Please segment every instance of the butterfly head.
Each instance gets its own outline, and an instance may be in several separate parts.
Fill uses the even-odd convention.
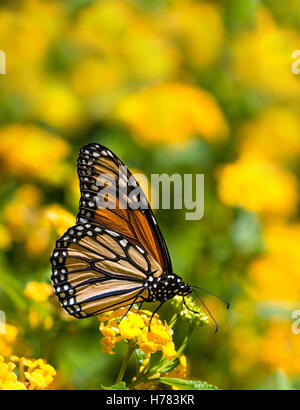
[[[179,285],[179,289],[177,293],[177,294],[181,296],[185,296],[189,295],[192,291],[191,287],[189,286],[191,285],[189,285],[183,281],[181,281],[181,283]]]

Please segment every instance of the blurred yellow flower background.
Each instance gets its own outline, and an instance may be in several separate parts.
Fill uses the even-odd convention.
[[[178,355],[178,366],[168,376],[206,380],[222,388],[300,388],[300,335],[292,332],[292,313],[300,309],[299,203],[300,109],[300,76],[292,73],[292,52],[300,48],[300,5],[294,0],[284,2],[261,1],[145,0],[107,0],[63,1],[21,0],[17,2],[0,2],[0,49],[6,53],[6,75],[0,75],[0,202],[0,309],[6,319],[5,334],[0,334],[0,389],[94,389],[114,383],[117,361],[124,353],[124,341],[137,345],[141,353],[140,372],[144,372],[155,354],[174,360]],[[131,169],[150,177],[152,173],[205,174],[205,214],[201,221],[187,221],[182,210],[157,210],[156,214],[171,254],[174,270],[189,283],[201,286],[229,299],[232,307],[227,313],[211,296],[203,298],[219,321],[220,332],[216,335],[201,326],[208,319],[202,315],[197,323],[185,308],[174,327],[166,324],[181,306],[177,299],[154,318],[151,333],[147,332],[149,310],[135,311],[117,325],[119,311],[100,317],[102,353],[97,318],[78,321],[67,316],[58,305],[50,285],[50,255],[57,237],[75,222],[79,198],[76,161],[79,148],[90,141],[108,145]],[[196,326],[184,356],[176,350],[186,335],[186,322]],[[136,379],[137,388],[154,388],[154,383]],[[129,362],[129,373],[133,371],[134,363]]]
[[[118,109],[117,117],[130,127],[134,136],[136,135],[137,143],[151,142],[156,143],[171,142],[175,143],[187,140],[199,133],[205,139],[209,141],[219,140],[227,136],[228,132],[228,128],[222,113],[213,97],[206,92],[198,88],[180,84],[164,84],[140,91],[134,95],[130,95],[122,101]]]
[[[292,216],[297,212],[298,194],[297,179],[293,174],[277,166],[272,162],[266,161],[258,155],[250,155],[246,154],[242,156],[235,162],[224,166],[219,173],[219,196],[226,204],[234,206],[241,206],[250,211],[260,213],[268,217],[287,217]]]

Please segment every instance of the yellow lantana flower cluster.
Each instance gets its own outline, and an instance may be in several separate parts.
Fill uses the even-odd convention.
[[[290,63],[292,50],[296,50],[299,44],[299,36],[298,31],[288,30],[277,25],[271,13],[267,8],[260,6],[257,10],[255,17],[255,28],[248,31],[245,31],[235,38],[232,46],[233,60],[233,68],[242,83],[259,89],[279,97],[291,97],[298,96],[300,84],[295,75],[291,75]],[[255,64],[248,63],[255,62]]]
[[[44,209],[43,216],[44,217],[49,229],[54,229],[60,236],[71,226],[75,224],[75,217],[71,213],[67,211],[58,204],[52,204]]]
[[[43,302],[47,300],[49,296],[53,293],[52,287],[50,284],[42,282],[30,281],[29,284],[28,282],[24,291],[25,295],[28,299],[31,299],[38,302]]]
[[[4,357],[0,355],[0,390],[35,390],[33,389],[41,390],[46,389],[53,381],[57,371],[43,359],[34,360],[25,358],[24,357],[20,358],[16,356],[11,356],[9,361],[5,361]],[[19,363],[19,369],[20,379],[18,379],[17,375],[14,371],[16,370],[16,363]]]
[[[226,120],[217,102],[214,97],[204,90],[198,87],[176,83],[169,83],[167,84],[157,85],[143,89],[125,98],[120,104],[117,110],[117,118],[124,122],[131,130],[138,144],[174,143],[183,142],[199,135],[209,142],[214,142],[222,140],[228,136],[229,130]]]
[[[23,366],[27,367],[27,371],[24,372],[25,377],[30,383],[29,389],[44,389],[53,382],[56,373],[55,369],[44,360],[42,359],[33,360],[27,359],[22,358],[21,360]]]
[[[60,3],[56,1],[47,2],[36,0],[20,1],[18,7],[5,7],[4,3],[0,16],[0,28],[1,46],[7,53],[10,57],[7,62],[7,71],[10,75],[6,79],[6,86],[10,92],[20,92],[31,101],[27,103],[25,109],[30,112],[31,103],[44,83],[45,73],[43,70],[43,62],[46,57],[52,41],[62,34],[62,29],[67,19],[65,15],[64,10]],[[34,42],[35,46],[31,47],[25,46]]]
[[[260,353],[261,361],[271,368],[273,371],[277,369],[283,369],[290,376],[298,376],[300,372],[300,350],[299,335],[293,334],[290,323],[279,319],[278,321],[271,323],[268,328],[263,343],[260,344],[261,348]]]
[[[17,339],[18,333],[18,328],[14,326],[7,323],[4,325],[1,325],[1,323],[0,323],[1,327],[0,338],[0,351],[2,355],[7,356],[11,355],[13,350],[12,350],[15,343]],[[2,327],[3,326],[4,330]]]
[[[255,156],[251,154],[244,154],[235,162],[224,166],[219,172],[219,196],[224,203],[231,206],[240,206],[250,211],[258,213],[266,217],[288,217],[294,215],[296,211],[298,202],[297,179],[293,174],[260,157],[259,155]]]
[[[52,239],[64,233],[68,227],[72,226],[75,222],[75,217],[66,210],[57,204],[53,203],[49,205],[43,205],[43,194],[37,187],[31,184],[23,184],[16,189],[10,201],[4,208],[4,225],[13,242],[23,242],[27,253],[32,258],[37,258],[42,254],[53,245]],[[1,246],[1,227],[0,229],[0,248]]]
[[[26,388],[25,384],[19,381],[18,382],[17,375],[13,372],[16,367],[15,363],[11,362],[5,362],[4,357],[0,355],[0,390],[26,390]]]
[[[160,20],[161,28],[171,40],[178,43],[184,53],[185,61],[194,69],[198,70],[207,67],[216,62],[220,55],[224,41],[224,30],[223,23],[219,7],[211,2],[179,1],[166,2],[166,8],[161,11]]]
[[[64,161],[70,150],[69,144],[64,140],[55,134],[51,133],[36,125],[12,124],[2,128],[0,132],[1,143],[0,148],[1,169],[5,172],[22,178],[26,177],[35,178],[51,183],[55,184],[57,180],[57,175],[61,180],[66,173],[66,164]]]
[[[151,312],[145,311],[146,310],[140,311],[133,309],[123,318],[119,324],[117,322],[126,312],[125,308],[121,308],[115,311],[106,313],[100,316],[99,317],[100,325],[99,329],[104,336],[101,341],[105,353],[114,354],[113,349],[116,343],[122,340],[134,342],[137,348],[148,354],[156,353],[157,351],[161,351],[166,358],[170,360],[176,357],[176,352],[172,337],[173,332],[167,324],[162,322],[156,314],[151,321],[151,325],[150,332],[148,329]]]
[[[300,153],[300,141],[299,137],[300,119],[298,113],[292,109],[278,105],[266,109],[259,113],[257,117],[242,124],[238,131],[238,149],[241,154],[245,153],[249,154],[258,155],[273,163],[278,162],[278,164],[286,162],[297,157]]]
[[[191,296],[185,296],[186,306],[182,303],[182,297],[178,295],[171,300],[176,312],[178,311],[181,317],[187,321],[190,325],[195,326],[202,326],[209,323],[209,320],[206,314],[203,312],[201,307],[195,302]]]
[[[24,293],[27,298],[28,299],[33,301],[32,305],[29,307],[28,318],[31,328],[43,327],[45,330],[49,330],[53,324],[53,318],[51,314],[49,314],[50,310],[50,305],[48,301],[49,297],[53,294],[53,290],[51,285],[47,283],[43,282],[29,281],[25,288]]]
[[[300,223],[290,223],[278,222],[266,227],[264,231],[264,236],[267,252],[252,262],[249,268],[249,275],[253,283],[248,286],[248,290],[253,300],[258,301],[262,300],[270,302],[274,301],[287,303],[292,302],[296,303],[299,301],[300,287],[300,256],[298,250],[298,246],[300,239]],[[281,279],[284,271],[284,280]]]

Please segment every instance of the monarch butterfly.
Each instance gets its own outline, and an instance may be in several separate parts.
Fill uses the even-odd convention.
[[[85,318],[122,307],[129,306],[127,311],[121,319],[126,315],[136,302],[160,302],[159,306],[155,309],[149,322],[149,326],[154,315],[165,302],[177,295],[184,297],[193,291],[200,297],[194,289],[173,272],[170,256],[164,239],[145,195],[129,170],[111,150],[99,144],[92,143],[81,147],[77,164],[81,195],[76,225],[68,229],[57,241],[51,258],[52,270],[51,277],[55,293],[65,311],[76,318]]]

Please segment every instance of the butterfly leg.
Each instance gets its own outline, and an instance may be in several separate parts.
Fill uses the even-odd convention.
[[[157,312],[165,302],[161,302],[159,306],[155,309],[151,316],[150,321],[149,319],[148,329],[149,333],[151,330],[151,322],[155,314],[156,312],[157,314]]]
[[[128,313],[131,309],[135,303],[138,298],[139,298],[141,291],[134,299],[132,303],[130,305],[125,314],[119,319],[117,323],[120,324],[120,323],[123,319],[123,318],[127,316]]]
[[[141,310],[142,304],[143,306],[144,301],[143,301],[141,302],[140,303],[140,304],[138,308],[138,310]]]

